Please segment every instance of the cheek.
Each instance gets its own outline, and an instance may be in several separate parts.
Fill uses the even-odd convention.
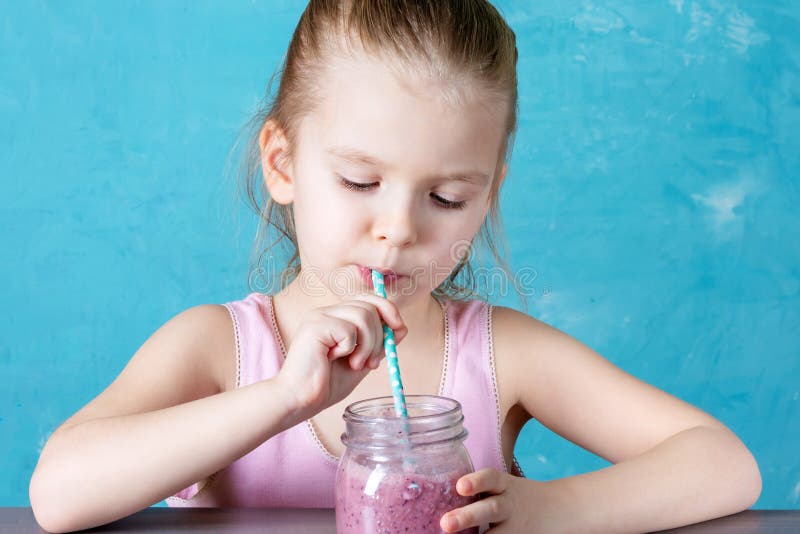
[[[319,257],[324,254],[336,258],[341,252],[349,247],[348,239],[358,231],[361,210],[353,209],[342,197],[341,192],[321,184],[317,187],[309,187],[301,191],[297,198],[303,200],[295,203],[294,207],[296,228],[299,242],[303,243],[306,253]]]
[[[295,208],[303,209],[304,214],[311,215],[311,219],[318,220],[320,224],[341,226],[348,224],[354,219],[354,215],[363,211],[363,207],[358,204],[356,195],[344,190],[333,178],[326,177],[325,172],[320,170],[316,174],[317,178],[304,180],[297,185],[297,199],[303,203]]]
[[[470,244],[476,234],[463,223],[459,226],[451,228],[440,228],[436,236],[436,245],[431,249],[429,263],[424,267],[428,272],[432,287],[436,287],[446,280],[462,257],[468,253]]]

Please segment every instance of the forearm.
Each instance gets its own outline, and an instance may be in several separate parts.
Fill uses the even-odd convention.
[[[246,387],[148,413],[87,421],[54,434],[43,450],[31,483],[31,503],[38,520],[57,530],[74,530],[106,523],[128,515],[155,503],[223,468],[276,434],[302,421],[305,415],[295,410],[281,386],[274,381],[267,380]]]
[[[542,518],[558,532],[642,532],[672,528],[734,513],[751,506],[760,494],[761,480],[757,465],[749,451],[731,432],[723,428],[696,427],[677,434],[643,454],[598,471],[548,482],[539,486],[543,502]],[[534,516],[531,523],[538,524]]]

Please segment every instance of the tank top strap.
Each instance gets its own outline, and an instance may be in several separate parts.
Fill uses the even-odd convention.
[[[258,293],[251,293],[244,299],[223,304],[229,311],[233,321],[236,341],[237,370],[236,387],[243,387],[274,376],[280,371],[282,350],[277,337],[273,334],[277,329],[269,295]]]

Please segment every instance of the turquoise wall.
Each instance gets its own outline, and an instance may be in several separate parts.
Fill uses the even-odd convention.
[[[508,0],[497,3],[519,36],[520,121],[512,168],[501,198],[512,267],[536,269],[528,312],[582,340],[622,368],[712,413],[738,433],[758,458],[765,483],[759,508],[800,508],[800,257],[798,216],[800,155],[800,4],[787,1],[724,2],[701,0],[575,2]],[[0,313],[0,506],[28,506],[27,483],[43,443],[55,427],[104,388],[151,333],[176,312],[196,304],[241,299],[247,292],[247,263],[255,220],[236,199],[235,185],[224,167],[235,137],[256,106],[285,49],[302,7],[298,2],[71,2],[0,2],[0,138],[3,307]],[[528,476],[549,480],[606,465],[532,421],[524,429],[516,451]],[[510,294],[496,301],[520,307]]]

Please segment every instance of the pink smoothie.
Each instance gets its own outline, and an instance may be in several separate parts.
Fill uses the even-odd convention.
[[[441,517],[448,511],[467,505],[476,499],[459,495],[455,488],[456,481],[466,472],[449,472],[419,475],[393,472],[373,474],[373,469],[351,462],[340,475],[336,491],[336,512],[337,534],[356,534],[425,533],[438,534],[443,533],[439,525]],[[477,534],[478,528],[460,531],[471,534]]]

